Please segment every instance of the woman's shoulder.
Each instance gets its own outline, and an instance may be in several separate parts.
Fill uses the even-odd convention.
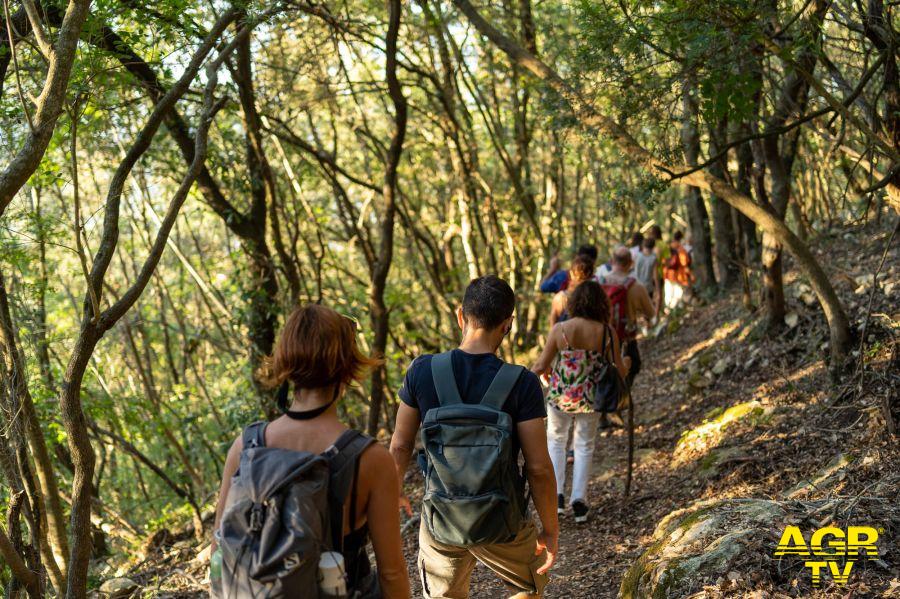
[[[380,473],[380,468],[388,466],[394,467],[393,459],[388,449],[383,445],[377,441],[373,441],[366,447],[360,455],[360,460],[368,468],[378,469],[375,471]]]
[[[611,329],[610,324],[603,322],[585,318],[573,319],[573,324],[577,327],[575,331],[579,338],[588,339],[602,339],[603,335],[607,334]]]
[[[377,441],[369,444],[360,456],[359,470],[361,481],[365,481],[364,486],[368,488],[379,487],[383,484],[392,487],[396,487],[396,471],[392,456],[385,446]]]
[[[572,323],[573,328],[577,328],[579,331],[589,333],[598,332],[609,326],[606,323],[588,318],[579,316],[571,318],[568,322]]]

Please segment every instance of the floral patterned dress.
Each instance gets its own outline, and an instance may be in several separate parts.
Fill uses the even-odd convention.
[[[601,352],[593,350],[572,349],[563,329],[562,333],[566,344],[566,349],[560,350],[554,362],[550,378],[550,386],[547,398],[551,405],[564,412],[571,413],[593,413],[594,372],[602,358]]]

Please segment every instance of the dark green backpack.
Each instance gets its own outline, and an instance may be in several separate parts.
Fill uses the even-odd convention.
[[[501,409],[524,368],[508,364],[502,366],[479,404],[463,404],[452,371],[451,354],[447,352],[433,356],[431,367],[439,405],[426,413],[421,432],[424,458],[425,492],[423,503],[423,516],[428,529],[435,540],[449,545],[466,546],[510,541],[519,533],[525,513],[524,479],[519,470],[512,442],[514,423],[509,415]]]

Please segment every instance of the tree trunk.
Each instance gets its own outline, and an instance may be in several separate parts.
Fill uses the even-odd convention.
[[[713,290],[717,287],[712,257],[712,246],[708,213],[700,189],[694,186],[690,186],[685,190],[692,241],[692,267],[697,280],[697,286],[702,289]],[[700,140],[696,122],[698,109],[693,94],[692,85],[689,81],[685,81],[683,93],[683,120],[681,134],[685,158],[688,164],[693,166],[698,163],[700,148]]]
[[[263,356],[271,353],[274,344],[279,308],[277,300],[278,292],[277,270],[266,237],[267,220],[266,189],[258,150],[261,146],[259,131],[259,117],[255,106],[252,84],[248,90],[240,71],[247,65],[239,60],[237,69],[233,70],[247,127],[255,126],[257,131],[246,130],[248,170],[252,170],[250,179],[253,186],[250,209],[245,214],[229,201],[207,167],[203,165],[197,179],[197,185],[207,203],[237,237],[248,260],[248,308],[246,319],[249,346],[248,353],[251,369],[255,373]],[[91,31],[88,42],[113,56],[138,80],[155,105],[168,92],[150,65],[133,51],[118,34],[108,27],[101,25]],[[186,164],[190,165],[194,157],[195,140],[187,124],[173,104],[164,114],[168,132],[175,142]],[[259,387],[254,376],[254,383],[260,396],[261,406],[268,416],[275,416],[275,411],[269,393]],[[47,13],[53,17],[52,9]]]
[[[389,93],[394,109],[394,131],[386,158],[385,171],[382,195],[384,205],[380,229],[380,251],[373,265],[369,298],[370,318],[373,330],[373,352],[376,357],[383,358],[386,349],[389,330],[389,312],[384,300],[384,294],[393,256],[394,220],[395,222],[398,169],[402,153],[407,121],[407,104],[397,74],[398,41],[402,10],[402,0],[388,0],[389,19],[386,40],[386,76]],[[371,401],[366,431],[371,435],[376,435],[385,398],[385,368],[382,364],[371,373]]]
[[[814,42],[801,50],[794,67],[789,67],[772,115],[767,124],[767,135],[762,142],[766,165],[770,175],[770,195],[771,209],[778,218],[784,222],[791,196],[792,174],[801,129],[797,128],[783,135],[777,135],[773,132],[784,125],[790,117],[802,114],[808,102],[809,85],[800,72],[812,72],[817,61],[822,23],[829,4],[823,0],[815,0],[811,5],[809,14],[805,20],[806,33]],[[763,235],[764,297],[766,301],[768,325],[771,330],[783,327],[786,308],[783,285],[782,243],[771,235]]]
[[[895,28],[896,14],[892,20],[889,12],[885,11],[883,0],[868,0],[864,25],[865,35],[880,52],[887,53],[883,75],[882,93],[884,99],[882,117],[883,135],[892,147],[900,152],[900,67],[898,67],[898,33]],[[900,170],[895,168],[886,187],[888,203],[900,214]]]
[[[736,251],[735,232],[733,224],[732,209],[727,203],[713,194],[710,199],[713,211],[713,231],[715,243],[714,247],[716,260],[718,285],[723,289],[732,287],[738,280],[740,275],[739,266],[739,258]],[[722,119],[710,132],[709,154],[714,155],[718,154],[727,141],[727,120]],[[727,178],[727,155],[710,165],[709,170],[711,174],[723,180]]]
[[[740,262],[740,272],[742,287],[742,303],[747,310],[752,312],[756,309],[753,298],[751,282],[751,266],[759,261],[755,224],[743,214],[732,207],[734,227],[736,232],[736,240],[737,252]],[[737,183],[737,188],[739,192],[748,197],[752,197],[752,171],[754,167],[753,153],[750,144],[746,143],[739,146],[736,151],[738,164]],[[738,129],[738,135],[743,135],[749,131],[749,127],[744,125]]]
[[[133,306],[144,290],[161,257],[178,214],[205,161],[209,129],[214,115],[221,102],[216,102],[213,94],[217,81],[217,70],[234,49],[238,39],[249,34],[249,28],[243,28],[207,67],[203,106],[196,132],[194,158],[172,198],[147,257],[129,288],[108,308],[98,315],[88,293],[85,297],[80,331],[67,365],[60,392],[60,414],[66,433],[73,465],[72,495],[70,525],[70,548],[67,599],[82,599],[86,598],[88,573],[92,547],[91,530],[92,492],[95,457],[89,439],[86,421],[81,402],[81,390],[84,374],[92,354],[102,336]],[[118,244],[121,198],[125,183],[134,166],[149,147],[167,112],[187,90],[219,37],[236,16],[235,11],[227,11],[216,23],[187,66],[181,78],[157,104],[110,180],[101,237],[88,280],[94,296],[100,298],[104,289],[104,280]]]
[[[762,253],[763,275],[763,297],[766,307],[767,326],[771,330],[777,330],[783,327],[786,310],[783,285],[782,262],[782,244],[771,235],[764,233]],[[776,217],[784,221],[791,190],[790,174],[781,155],[777,136],[768,136],[762,142],[770,183],[771,208]]]
[[[264,357],[271,354],[274,346],[279,312],[278,294],[279,290],[276,267],[266,239],[268,207],[275,204],[274,178],[265,152],[261,121],[256,104],[251,55],[251,41],[248,37],[239,43],[235,55],[236,68],[232,70],[238,89],[244,124],[247,165],[251,189],[251,198],[241,242],[249,258],[250,283],[249,288],[248,334],[250,339],[249,359],[260,398],[262,411],[271,419],[277,416],[277,410],[272,399],[272,394],[259,386],[255,374]]]
[[[60,414],[68,436],[70,454],[73,464],[72,497],[70,523],[71,533],[71,546],[69,560],[69,574],[67,584],[67,598],[83,599],[86,595],[88,568],[92,550],[91,527],[91,495],[95,456],[88,437],[86,423],[81,404],[80,394],[84,373],[100,335],[95,326],[85,317],[78,340],[71,356],[63,378],[60,394]]]
[[[5,212],[6,208],[40,163],[52,137],[58,119],[63,110],[68,83],[76,55],[77,46],[82,27],[89,11],[90,0],[69,0],[67,7],[49,63],[46,79],[40,94],[36,101],[37,109],[30,121],[30,129],[21,147],[4,170],[0,172],[0,217]],[[14,46],[10,45],[9,52],[15,52]]]
[[[740,248],[739,254],[747,268],[760,260],[760,247],[755,224],[745,215],[736,210],[737,219],[739,224],[736,230],[738,244]],[[753,182],[754,158],[751,144],[746,143],[740,145],[736,150],[736,156],[738,165],[737,188],[743,194],[749,197],[753,197]],[[748,124],[743,124],[738,131],[738,135],[747,136],[752,132]]]
[[[47,533],[52,554],[44,556],[45,561],[53,561],[64,578],[67,568],[68,546],[64,514],[59,490],[51,459],[27,382],[24,357],[17,343],[4,278],[0,273],[0,343],[9,363],[13,379],[10,390],[16,397],[16,404],[22,412],[24,424],[24,433],[27,438],[31,451],[39,484],[36,495],[33,499],[36,503],[35,508],[42,517],[46,516]],[[53,581],[61,595],[65,591],[64,580],[58,579]]]

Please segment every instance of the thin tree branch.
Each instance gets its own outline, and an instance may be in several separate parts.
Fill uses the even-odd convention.
[[[48,146],[58,119],[61,113],[67,87],[75,58],[78,40],[89,10],[90,0],[69,0],[68,6],[59,33],[42,91],[37,100],[38,107],[33,120],[33,128],[18,151],[0,175],[0,216],[4,213],[8,205],[38,166]]]

